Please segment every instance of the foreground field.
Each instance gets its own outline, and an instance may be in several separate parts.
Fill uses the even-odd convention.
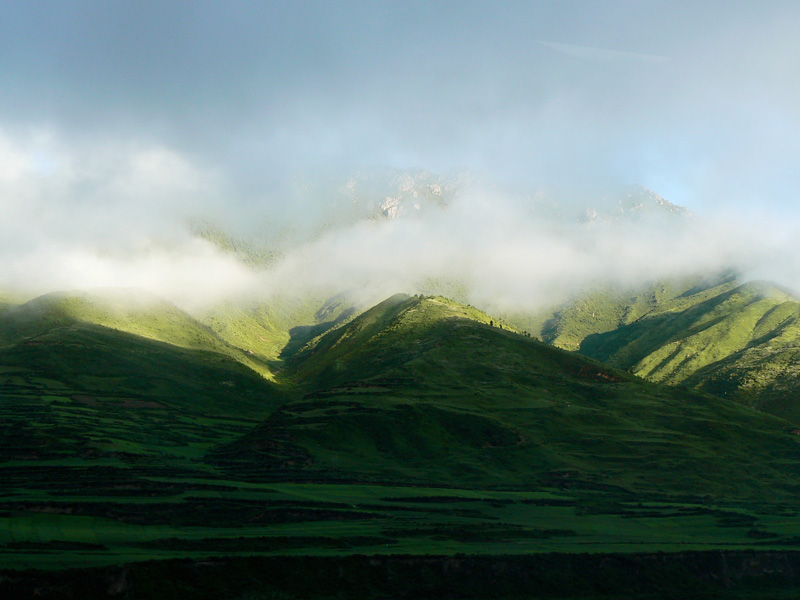
[[[221,480],[195,480],[144,476],[140,481],[103,487],[89,485],[87,475],[93,471],[74,467],[41,466],[39,473],[49,472],[48,482],[58,481],[60,491],[35,490],[36,484],[4,494],[0,502],[0,550],[4,569],[58,569],[176,558],[204,559],[217,556],[286,555],[340,556],[353,554],[474,555],[537,554],[555,552],[599,553],[728,550],[786,550],[800,547],[800,510],[784,504],[717,503],[695,498],[682,499],[634,496],[606,491],[559,489],[535,491],[466,490],[369,485],[327,484],[251,484]],[[93,470],[101,479],[113,477],[113,466]],[[11,479],[13,466],[6,466],[3,473]],[[65,480],[53,479],[60,471]]]

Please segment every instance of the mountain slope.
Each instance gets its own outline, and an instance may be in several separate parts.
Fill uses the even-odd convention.
[[[800,337],[800,302],[783,290],[763,282],[742,283],[731,277],[710,287],[696,287],[665,303],[633,322],[613,331],[588,336],[581,345],[581,353],[626,369],[653,381],[675,384],[682,383],[737,398],[784,417],[795,419],[800,418],[799,372],[794,366],[798,357],[797,342]]]
[[[667,302],[675,299],[702,282],[700,277],[653,282],[642,286],[622,289],[609,286],[597,288],[582,294],[555,308],[534,314],[515,314],[506,316],[512,323],[536,333],[543,340],[557,347],[573,351],[579,350],[582,342],[590,335],[612,331],[631,323]]]
[[[240,440],[217,448],[210,459],[239,476],[257,479],[270,478],[414,481],[423,484],[545,486],[558,482],[591,489],[613,486],[638,492],[750,497],[791,494],[797,489],[800,446],[786,422],[728,401],[679,389],[652,385],[632,376],[489,324],[490,318],[477,310],[442,299],[394,296],[343,327],[326,334],[298,356],[287,377],[307,391],[304,399],[281,406],[258,428]]]
[[[235,347],[223,340],[210,329],[176,306],[142,290],[132,289],[108,289],[89,292],[57,292],[44,295],[0,313],[0,347],[14,345],[26,340],[31,340],[59,328],[69,327],[77,323],[92,324],[185,348],[219,353],[239,362],[263,376],[271,378],[271,372],[262,361],[257,360],[243,349]]]
[[[111,463],[121,478],[136,479],[122,474],[138,464],[155,460],[160,469],[181,457],[197,457],[210,446],[242,434],[286,399],[286,394],[238,362],[214,352],[179,347],[91,324],[77,323],[53,329],[34,338],[0,350],[0,417],[5,425],[0,435],[0,464],[19,460],[33,466],[38,460],[60,460],[74,466],[88,459],[105,462],[98,473]],[[25,472],[32,482],[42,475],[32,466]]]
[[[243,300],[236,302],[231,301],[213,306],[198,315],[198,320],[208,327],[220,338],[231,345],[249,352],[265,360],[279,362],[282,357],[289,356],[298,350],[308,341],[340,323],[345,322],[358,312],[358,308],[346,294],[328,296],[321,294],[309,294],[302,297],[294,297],[283,295],[272,296],[268,301]]]
[[[466,318],[483,323],[491,323],[491,317],[479,310],[439,297],[434,297],[423,300],[403,294],[398,294],[364,312],[350,323],[314,340],[304,348],[290,361],[288,372],[294,374],[292,381],[305,387],[326,387],[349,378],[363,378],[389,364],[402,360],[410,349],[403,343],[406,338],[411,340],[412,345],[418,344],[418,338],[431,327],[446,319]],[[368,354],[371,358],[368,365],[358,359]],[[403,335],[391,335],[400,331]]]

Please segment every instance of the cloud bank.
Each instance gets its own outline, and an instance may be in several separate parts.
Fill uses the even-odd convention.
[[[0,262],[0,289],[18,290],[29,295],[63,289],[107,287],[143,287],[186,305],[222,298],[241,286],[250,285],[254,275],[229,255],[223,254],[207,243],[189,236],[184,223],[188,215],[212,215],[224,198],[223,187],[214,174],[199,169],[177,153],[166,148],[103,144],[83,148],[65,147],[52,137],[43,133],[21,140],[0,132]]]
[[[789,288],[800,289],[800,261],[793,251],[797,230],[793,224],[754,210],[707,217],[680,217],[657,210],[635,218],[608,217],[608,199],[587,191],[583,198],[569,197],[560,211],[498,187],[474,183],[462,185],[447,207],[409,213],[405,219],[337,217],[339,185],[309,181],[284,194],[287,207],[279,221],[262,207],[237,205],[238,214],[226,202],[232,190],[224,176],[193,163],[191,158],[164,146],[94,145],[85,148],[63,147],[55,137],[43,135],[22,139],[0,134],[0,287],[34,294],[63,289],[140,286],[193,310],[227,299],[252,298],[268,301],[272,296],[349,291],[366,304],[398,292],[453,291],[479,306],[531,311],[556,303],[592,285],[632,286],[661,278],[710,273],[730,266],[751,275],[772,279]],[[264,269],[249,269],[232,254],[190,234],[186,218],[197,217],[227,223],[244,237],[260,230],[275,232],[284,227],[297,227],[302,212],[311,224],[306,234],[283,246],[281,257]],[[581,204],[601,209],[601,219],[576,219]],[[266,234],[258,243],[271,244]]]
[[[640,218],[611,218],[585,222],[522,209],[516,199],[498,192],[467,191],[446,210],[415,219],[361,223],[332,233],[296,249],[264,275],[265,290],[348,289],[369,304],[395,292],[454,290],[478,306],[510,310],[534,311],[566,301],[570,296],[602,285],[628,289],[661,279],[711,275],[732,267],[748,277],[766,277],[788,287],[800,290],[800,261],[794,256],[793,232],[788,229],[780,238],[766,236],[775,223],[768,217],[726,215],[714,222],[694,216],[678,216],[658,213]]]

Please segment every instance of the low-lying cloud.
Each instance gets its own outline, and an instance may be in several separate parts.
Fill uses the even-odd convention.
[[[596,285],[632,286],[658,279],[710,273],[729,267],[797,289],[800,263],[792,251],[796,230],[758,212],[680,216],[656,209],[633,216],[612,213],[599,195],[586,191],[585,206],[601,209],[596,219],[577,219],[576,199],[570,198],[565,210],[544,210],[528,197],[489,186],[463,185],[445,208],[414,211],[402,218],[343,219],[324,228],[325,218],[335,220],[337,186],[309,182],[302,197],[283,188],[284,202],[277,224],[265,206],[229,201],[232,190],[223,177],[162,146],[100,144],[82,149],[61,147],[51,139],[0,137],[0,289],[20,290],[31,295],[57,290],[139,286],[193,310],[224,300],[250,297],[268,302],[273,296],[347,292],[366,304],[398,292],[443,291],[488,308],[536,310]],[[190,234],[186,219],[200,217],[247,237],[258,231],[302,230],[301,223],[312,223],[307,233],[282,246],[280,258],[260,270],[247,267],[234,255]],[[264,235],[257,242],[269,246],[270,238]]]
[[[187,306],[223,297],[240,286],[249,285],[254,275],[232,257],[189,235],[184,226],[187,215],[214,215],[223,197],[222,186],[216,176],[195,166],[175,152],[163,147],[101,143],[87,148],[62,147],[49,136],[39,135],[20,140],[0,133],[0,288],[17,290],[30,295],[55,290],[104,287],[143,287]]]
[[[418,292],[454,289],[479,306],[513,310],[534,310],[562,302],[573,294],[608,285],[631,288],[659,279],[714,274],[729,267],[753,275],[768,274],[784,286],[796,286],[800,263],[792,257],[789,234],[778,240],[765,237],[771,226],[766,219],[759,225],[728,216],[717,219],[659,214],[630,219],[619,217],[580,222],[526,211],[512,198],[497,192],[467,192],[444,211],[416,219],[361,223],[344,230],[332,232],[295,250],[265,275],[268,290],[313,287],[352,290],[371,302],[396,291]]]
[[[786,2],[587,3],[578,10],[569,2],[364,3],[298,2],[240,3],[112,3],[99,10],[96,1],[77,0],[69,3],[6,2],[0,5],[0,289],[19,288],[30,294],[73,287],[141,285],[189,307],[250,295],[263,299],[290,289],[371,290],[366,296],[440,288],[480,303],[527,307],[558,301],[593,281],[632,286],[637,281],[732,266],[796,289],[800,269],[793,250],[798,210],[792,200],[800,186],[800,121],[797,117],[800,5]],[[571,207],[598,203],[596,189],[637,182],[701,214],[698,219],[576,222],[533,211],[517,195],[464,185],[449,208],[395,221],[355,222],[330,205],[331,190],[315,176],[308,183],[298,173],[348,172],[355,166],[479,171],[502,184],[571,186],[579,191],[559,198]],[[260,272],[242,266],[233,255],[189,235],[186,218],[209,221],[256,242],[278,245],[283,257]],[[755,206],[766,207],[780,217],[759,213]]]

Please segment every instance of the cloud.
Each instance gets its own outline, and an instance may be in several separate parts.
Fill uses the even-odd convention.
[[[176,152],[161,146],[99,143],[82,147],[65,146],[53,136],[39,132],[22,139],[0,131],[0,257],[0,288],[16,288],[35,294],[58,289],[105,287],[144,287],[188,306],[227,295],[246,285],[252,285],[253,273],[206,242],[191,238],[184,227],[187,216],[211,216],[225,208],[224,183],[211,171],[204,171]]]
[[[475,170],[491,179],[530,187],[542,183],[571,188],[591,203],[596,188],[638,182],[703,215],[706,231],[665,231],[650,225],[617,231],[607,224],[587,230],[515,216],[516,200],[487,194],[463,197],[440,223],[432,217],[401,224],[359,225],[296,248],[262,280],[266,290],[308,281],[367,285],[379,280],[389,293],[454,271],[470,281],[475,298],[489,298],[494,289],[513,301],[561,296],[585,278],[602,273],[623,282],[651,270],[665,274],[698,264],[742,263],[789,283],[795,261],[788,241],[777,244],[773,220],[765,218],[757,240],[746,219],[730,218],[723,228],[721,213],[746,213],[754,203],[773,211],[776,222],[797,222],[793,198],[800,187],[798,89],[800,8],[786,2],[697,2],[689,6],[643,2],[575,3],[343,3],[194,4],[118,3],[110,7],[79,0],[67,6],[36,2],[5,2],[0,10],[0,227],[0,285],[140,281],[159,288],[197,270],[188,259],[192,252],[232,272],[228,257],[197,247],[182,228],[186,216],[208,217],[246,231],[315,230],[325,220],[325,199],[297,191],[298,174],[380,167]],[[166,274],[147,283],[146,266]]]
[[[661,279],[713,274],[732,267],[752,275],[766,269],[783,285],[800,289],[800,260],[794,257],[791,232],[777,240],[763,235],[773,226],[770,218],[722,218],[714,222],[697,217],[659,214],[630,219],[610,218],[586,223],[533,210],[525,212],[517,198],[500,193],[473,190],[458,198],[448,210],[429,213],[424,218],[362,223],[333,232],[298,248],[265,275],[265,291],[348,290],[367,303],[375,302],[392,293],[453,289],[478,306],[508,310],[535,310],[565,301],[569,296],[600,285],[630,288]]]
[[[598,48],[594,47],[543,41],[538,41],[539,44],[576,58],[599,62],[642,63],[651,63],[655,64],[667,62],[670,57],[657,55],[634,52],[628,52],[603,48]]]
[[[57,244],[42,244],[19,256],[4,268],[2,274],[4,286],[36,294],[57,290],[112,288],[137,288],[153,292],[187,309],[198,309],[252,289],[256,281],[253,273],[230,256],[226,256],[207,243],[196,240],[163,247],[140,248],[136,253],[115,253],[92,246],[76,246]]]
[[[140,286],[193,310],[227,299],[247,297],[265,301],[276,295],[333,294],[346,290],[366,305],[394,293],[442,290],[488,308],[535,310],[560,301],[593,285],[633,286],[655,279],[707,273],[730,266],[799,289],[800,262],[793,251],[797,230],[790,220],[777,229],[778,216],[757,211],[732,213],[714,218],[678,218],[673,215],[578,220],[582,207],[594,207],[609,215],[619,197],[588,188],[576,188],[550,196],[507,191],[476,179],[461,178],[446,210],[436,204],[397,220],[365,219],[367,207],[385,200],[381,185],[366,186],[368,196],[360,209],[342,193],[341,177],[306,178],[280,190],[285,210],[265,210],[256,203],[228,202],[233,187],[224,176],[176,150],[160,145],[116,144],[103,140],[82,146],[65,145],[57,136],[40,132],[24,137],[0,134],[0,289],[18,288],[32,294],[61,289]],[[257,243],[274,244],[266,233],[294,232],[280,239],[282,258],[265,270],[252,270],[209,243],[190,236],[186,223],[189,217],[205,218],[246,237],[262,232]],[[409,183],[396,172],[387,171],[388,181]],[[47,176],[42,176],[42,155],[46,156]]]

